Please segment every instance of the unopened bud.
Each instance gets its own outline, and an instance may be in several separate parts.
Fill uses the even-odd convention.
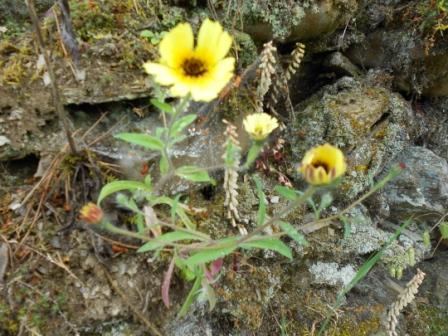
[[[80,211],[80,219],[90,224],[97,224],[101,222],[104,216],[102,209],[95,204],[91,202],[85,205],[84,205]]]

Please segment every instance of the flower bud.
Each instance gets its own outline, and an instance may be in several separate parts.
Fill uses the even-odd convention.
[[[313,148],[307,151],[298,170],[304,177],[307,182],[313,185],[323,185],[328,184],[344,174],[346,170],[346,165],[343,153],[337,148],[329,144],[325,144]]]
[[[102,209],[95,204],[91,202],[85,205],[84,205],[80,211],[80,219],[90,224],[97,224],[101,222],[104,216]]]

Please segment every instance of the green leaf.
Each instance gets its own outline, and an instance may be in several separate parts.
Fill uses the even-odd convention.
[[[176,209],[176,213],[179,217],[185,226],[191,230],[194,230],[196,226],[190,219],[183,209],[182,207],[178,206],[174,200],[170,198],[165,196],[160,196],[162,197],[158,197],[151,201],[152,205],[163,204],[169,205],[171,208],[175,207]]]
[[[146,243],[139,248],[137,252],[141,253],[161,248],[168,244],[184,240],[203,240],[202,238],[192,233],[187,232],[183,231],[174,231],[165,234],[154,239]]]
[[[154,99],[154,98],[150,100],[151,104],[153,105],[160,110],[170,115],[174,114],[174,108],[170,105],[157,99]]]
[[[175,137],[193,122],[196,120],[197,116],[196,114],[189,114],[180,118],[174,122],[170,129],[170,135],[171,137]]]
[[[116,199],[117,203],[123,207],[131,210],[134,212],[138,213],[142,213],[141,212],[136,203],[133,199],[128,197],[125,195],[121,193],[119,194],[117,194]]]
[[[181,270],[181,274],[184,280],[189,281],[195,280],[196,276],[195,272],[185,265],[185,259],[183,259],[177,256],[175,256],[175,265]]]
[[[221,240],[222,244],[218,244],[215,248],[205,249],[194,254],[185,260],[185,264],[190,267],[193,267],[200,264],[204,264],[226,256],[232,253],[237,247],[236,241],[233,237],[229,239],[225,239]]]
[[[143,30],[142,32],[141,30],[140,37],[146,38],[150,38],[154,36],[154,33],[152,31],[148,30]]]
[[[292,259],[292,254],[291,249],[280,240],[276,238],[270,237],[262,237],[258,238],[254,238],[252,241],[242,243],[240,246],[245,249],[257,248],[264,249],[273,250],[290,259]]]
[[[448,222],[443,222],[439,224],[439,229],[441,236],[442,239],[448,239]]]
[[[195,297],[196,297],[199,292],[200,287],[203,279],[204,279],[204,275],[200,275],[202,276],[197,276],[192,288],[191,289],[178,314],[177,318],[181,318],[182,317],[187,313],[189,308],[193,302]]]
[[[323,210],[330,206],[333,200],[333,198],[331,194],[329,193],[325,193],[321,198],[321,199],[318,210],[319,212],[319,213]]]
[[[248,153],[247,156],[246,163],[244,164],[244,168],[249,168],[252,163],[256,160],[259,154],[263,148],[263,142],[254,142],[250,148]]]
[[[255,182],[258,196],[259,200],[259,206],[258,210],[257,223],[258,225],[262,225],[264,223],[266,216],[266,206],[267,202],[263,191],[263,187],[260,179],[256,176],[253,177],[253,178]]]
[[[177,169],[176,170],[176,175],[184,179],[195,182],[209,182],[213,184],[214,184],[214,180],[210,177],[207,171],[201,168],[194,166],[184,166]]]
[[[348,239],[351,235],[352,229],[351,224],[346,216],[342,215],[338,217],[343,224],[343,238],[344,240]]]
[[[277,221],[278,224],[283,231],[284,232],[291,238],[298,243],[298,244],[307,246],[309,244],[303,235],[299,233],[297,229],[292,225],[290,223],[283,221]]]
[[[142,190],[150,192],[151,190],[146,184],[138,181],[122,180],[118,181],[114,181],[107,184],[102,187],[97,203],[99,205],[103,199],[116,192],[124,190],[134,191],[138,190]]]
[[[159,162],[159,167],[161,174],[166,174],[168,172],[169,168],[169,162],[166,156],[164,155],[162,155]]]
[[[149,187],[147,188],[152,188],[152,178],[150,174],[147,174],[144,179],[144,183]]]
[[[293,189],[284,186],[278,185],[273,189],[276,191],[276,192],[286,199],[292,201],[296,200],[298,197],[298,196],[297,192]]]
[[[114,136],[114,137],[128,142],[134,144],[141,146],[145,148],[158,151],[162,151],[164,147],[164,143],[159,139],[153,136],[147,134],[135,133],[121,133]]]

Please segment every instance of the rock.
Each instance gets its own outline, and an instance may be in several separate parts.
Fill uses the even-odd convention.
[[[342,267],[334,262],[322,262],[318,261],[318,262],[312,265],[309,270],[314,276],[313,284],[336,286],[344,286],[348,284],[354,277],[356,273],[355,268],[351,265],[347,265]]]
[[[350,233],[348,237],[344,239],[342,239],[340,243],[344,253],[351,255],[364,255],[379,250],[390,237],[390,233],[384,231],[378,228],[374,224],[367,211],[366,207],[362,205],[353,209],[348,213],[346,215],[347,224],[350,225]]]
[[[355,65],[341,52],[337,51],[330,54],[326,59],[323,64],[325,66],[332,70],[345,76],[358,77],[361,73],[360,69]]]
[[[446,24],[446,13],[441,10],[439,19],[435,19],[434,13],[438,13],[435,3],[410,3],[403,6],[403,1],[391,1],[375,0],[359,6],[361,10],[356,15],[357,28],[347,35],[359,35],[359,31],[364,34],[364,38],[351,45],[346,52],[347,57],[362,68],[374,68],[387,70],[394,74],[394,84],[402,91],[415,93],[433,97],[448,96],[448,63],[447,40],[443,37],[442,30],[438,30],[437,24]],[[353,39],[347,36],[347,40]]]
[[[284,42],[287,41],[303,41],[320,37],[323,35],[331,33],[341,26],[345,24],[350,17],[357,9],[357,1],[349,0],[340,0],[310,1],[304,4],[282,0],[273,2],[257,1],[244,1],[242,10],[245,23],[245,31],[251,35],[255,40],[266,41],[273,39]]]
[[[423,144],[431,150],[437,155],[447,160],[448,160],[448,98],[441,98],[443,99],[434,100],[430,102],[425,102],[421,107],[428,123],[428,131],[423,140]]]
[[[438,156],[428,149],[421,147],[413,146],[405,149],[389,162],[388,167],[396,163],[401,162],[405,164],[406,168],[397,178],[387,184],[382,191],[374,195],[370,201],[372,209],[380,216],[384,218],[392,218],[395,222],[402,221],[416,215],[424,215],[420,220],[438,219],[446,212],[448,201],[448,165],[446,160]]]
[[[369,79],[359,80],[347,77],[343,77],[334,84],[326,86],[309,98],[295,107],[296,114],[291,126],[291,144],[294,160],[300,162],[305,152],[311,147],[325,143],[330,143],[338,147],[345,153],[348,163],[348,170],[343,180],[343,184],[337,191],[347,202],[370,186],[372,178],[379,174],[388,163],[390,158],[396,155],[408,146],[410,142],[422,133],[422,124],[419,116],[414,113],[409,103],[397,94]]]

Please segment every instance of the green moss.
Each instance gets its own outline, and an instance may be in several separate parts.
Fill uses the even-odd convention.
[[[407,327],[407,333],[411,336],[429,335],[434,336],[445,336],[448,329],[448,311],[445,309],[439,308],[429,305],[422,303],[418,303],[416,310],[411,314],[405,316],[409,317],[406,319]]]

